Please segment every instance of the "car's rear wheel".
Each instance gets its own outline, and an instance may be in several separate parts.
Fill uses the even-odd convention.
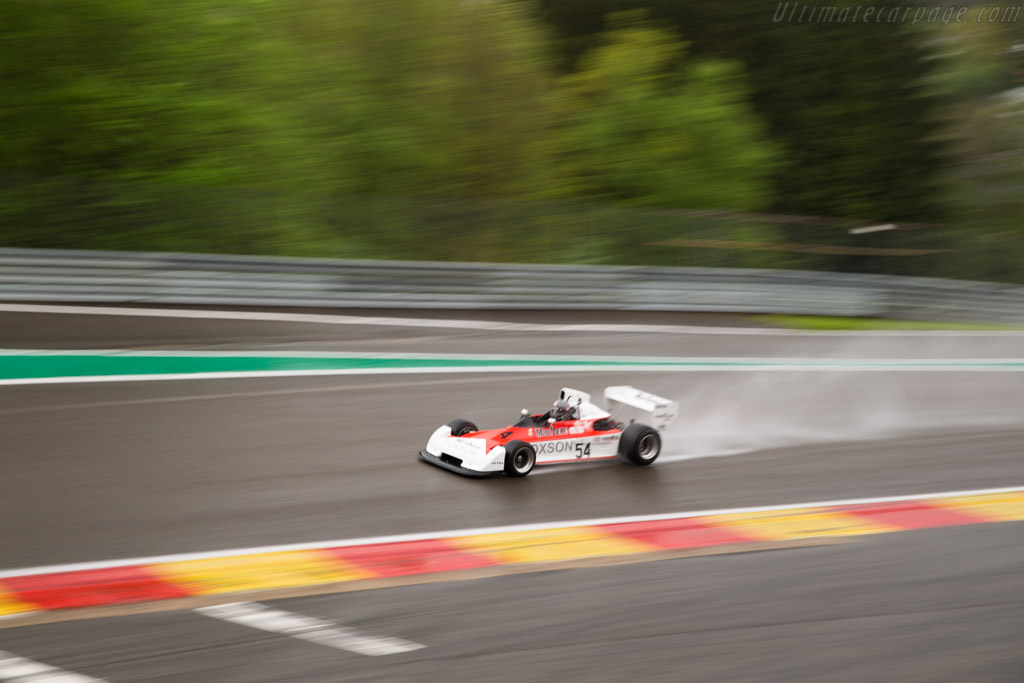
[[[638,466],[647,466],[653,463],[660,453],[661,443],[660,436],[656,430],[648,426],[639,424],[629,425],[623,432],[619,444],[619,454],[626,462]]]
[[[469,433],[479,431],[477,426],[473,423],[467,420],[461,419],[456,419],[447,424],[451,431],[452,436],[462,436]]]
[[[528,443],[518,440],[514,440],[507,443],[504,447],[506,451],[504,467],[504,471],[507,476],[516,477],[524,477],[528,475],[535,465],[536,459],[536,454],[534,448]]]

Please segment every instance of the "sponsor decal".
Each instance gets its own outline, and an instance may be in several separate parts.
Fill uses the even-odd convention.
[[[561,427],[556,428],[545,428],[543,429],[539,428],[535,430],[536,436],[541,437],[564,435],[569,433],[567,428]]]
[[[589,430],[592,421],[580,421],[578,420],[567,431],[571,434],[582,434]]]
[[[537,454],[548,454],[569,452],[573,450],[573,443],[566,441],[552,441],[548,442],[542,442],[534,444]]]
[[[541,442],[533,444],[538,455],[559,454],[569,454],[573,455],[578,459],[591,456],[591,444],[580,441],[560,440],[558,441]]]
[[[476,456],[482,452],[484,444],[480,439],[464,439],[456,437],[449,437],[440,446],[443,451],[450,455],[464,459]]]
[[[635,392],[634,397],[642,401],[653,403],[656,410],[667,408],[669,404],[664,402],[663,398],[639,390]]]

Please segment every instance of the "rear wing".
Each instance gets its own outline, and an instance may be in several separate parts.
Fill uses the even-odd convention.
[[[649,424],[659,431],[664,431],[677,416],[678,412],[678,403],[662,397],[646,392],[631,386],[610,386],[605,389],[604,396],[606,405],[613,418],[627,425],[637,421]]]

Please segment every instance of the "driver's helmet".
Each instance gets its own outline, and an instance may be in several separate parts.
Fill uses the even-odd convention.
[[[556,421],[560,421],[572,419],[574,410],[570,405],[568,401],[563,399],[559,399],[554,403],[551,415]]]

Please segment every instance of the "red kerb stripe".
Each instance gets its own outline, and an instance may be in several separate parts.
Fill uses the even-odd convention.
[[[742,536],[731,530],[706,525],[690,518],[605,525],[600,528],[606,531],[665,548],[672,549],[682,549],[750,542],[758,539]]]
[[[180,587],[162,580],[141,567],[127,566],[121,567],[7,578],[0,582],[21,600],[38,605],[41,609],[56,609],[150,601],[187,597],[191,594]]]
[[[968,514],[931,504],[926,501],[908,501],[845,506],[834,508],[839,511],[864,517],[885,524],[906,529],[913,529],[974,524],[982,523],[988,521]]]
[[[326,551],[346,562],[354,563],[370,569],[385,577],[392,577],[477,568],[490,566],[495,563],[486,557],[466,552],[442,540],[422,540],[405,542],[335,548]]]

